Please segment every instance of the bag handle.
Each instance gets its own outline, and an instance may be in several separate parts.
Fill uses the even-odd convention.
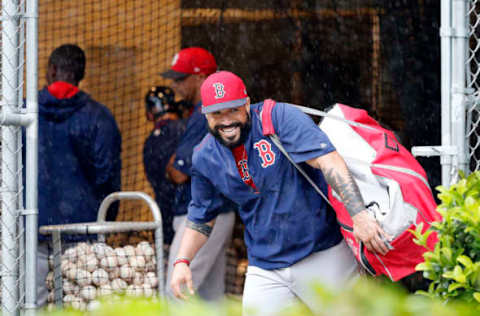
[[[328,204],[333,208],[333,206],[325,195],[316,184],[308,175],[291,157],[283,146],[278,136],[275,132],[272,120],[272,111],[276,103],[273,99],[266,99],[264,102],[261,114],[261,118],[262,124],[263,135],[268,136],[284,155],[306,179]]]

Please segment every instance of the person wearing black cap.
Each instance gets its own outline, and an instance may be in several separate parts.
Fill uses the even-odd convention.
[[[207,133],[207,121],[201,113],[201,103],[200,88],[206,77],[217,70],[217,65],[215,59],[211,53],[201,47],[191,47],[180,50],[174,57],[171,68],[167,71],[161,74],[165,78],[172,79],[172,87],[177,95],[195,106],[187,122],[186,130],[167,166],[167,173],[172,182],[183,187],[184,190],[178,190],[174,206],[176,213],[173,222],[175,234],[170,250],[167,278],[167,286],[170,282],[174,263],[186,225],[187,209],[191,199],[190,183],[193,150]],[[236,207],[232,202],[225,200],[218,208],[217,224],[211,235],[209,241],[198,254],[191,264],[191,269],[196,272],[192,282],[201,298],[210,301],[222,299],[225,289],[226,256],[225,251],[232,234],[235,218],[234,211]],[[174,297],[171,287],[166,286],[169,297]]]
[[[144,144],[143,153],[143,158],[145,173],[154,191],[155,199],[161,210],[163,230],[163,240],[164,244],[171,244],[174,235],[173,224],[173,218],[175,214],[175,210],[173,207],[175,192],[178,187],[166,179],[166,166],[170,157],[174,153],[179,141],[185,130],[185,122],[179,118],[183,117],[181,104],[175,101],[175,96],[172,89],[164,86],[157,86],[151,88],[147,93],[145,97],[145,108],[147,120],[153,122],[153,129]]]

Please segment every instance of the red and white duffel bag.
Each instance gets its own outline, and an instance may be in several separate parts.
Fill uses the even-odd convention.
[[[336,212],[343,236],[362,266],[372,275],[387,275],[391,280],[396,281],[415,272],[415,266],[424,261],[423,253],[427,250],[413,242],[414,237],[408,230],[415,229],[418,224],[423,223],[423,230],[428,229],[433,221],[441,221],[441,216],[436,210],[436,204],[424,170],[415,158],[397,140],[393,132],[384,128],[365,111],[341,104],[336,104],[330,111],[323,112],[299,106],[300,109],[309,114],[323,116],[320,127],[328,136],[338,153],[342,156],[358,185],[362,196],[369,209],[386,233],[394,237],[390,244],[392,248],[385,256],[368,251],[365,246],[354,238],[351,218],[338,196],[329,188],[328,202]],[[271,125],[271,112],[276,102],[272,100],[265,100],[262,115],[262,123],[264,131],[288,158]],[[436,234],[431,234],[427,242],[432,250],[437,240]]]

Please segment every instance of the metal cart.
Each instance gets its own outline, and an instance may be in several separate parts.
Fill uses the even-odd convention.
[[[154,230],[154,245],[156,253],[156,266],[158,282],[158,293],[160,297],[164,297],[164,274],[163,251],[163,237],[161,213],[157,204],[150,196],[143,192],[132,191],[130,192],[116,192],[112,193],[105,198],[100,205],[96,222],[78,223],[74,224],[56,225],[40,226],[39,233],[46,235],[52,235],[54,266],[54,302],[60,308],[63,304],[63,291],[61,265],[62,246],[61,241],[61,234],[98,234],[98,242],[105,242],[105,234],[122,232],[135,231]],[[150,222],[105,222],[107,210],[112,203],[118,200],[127,200],[142,200],[146,202],[152,213],[154,221]]]

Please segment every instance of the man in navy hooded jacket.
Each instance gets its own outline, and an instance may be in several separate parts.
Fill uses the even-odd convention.
[[[76,45],[66,44],[55,49],[49,57],[46,79],[48,86],[40,91],[38,100],[39,104],[39,161],[38,190],[39,226],[96,221],[99,206],[104,197],[110,193],[120,190],[121,150],[121,136],[114,118],[109,110],[77,87],[84,76],[86,59],[83,50]],[[46,304],[47,291],[45,281],[48,268],[49,245],[45,240],[45,236],[39,235],[37,278],[37,306]],[[118,210],[118,205],[109,208],[107,220],[115,220]]]

